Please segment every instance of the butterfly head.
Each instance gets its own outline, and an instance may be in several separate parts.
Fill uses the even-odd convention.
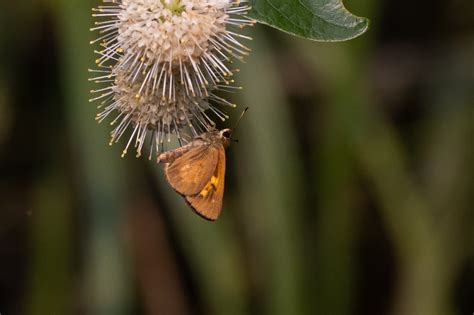
[[[221,140],[225,147],[226,147],[230,144],[232,140],[231,135],[232,137],[232,130],[228,128],[227,128],[219,131],[219,135]]]

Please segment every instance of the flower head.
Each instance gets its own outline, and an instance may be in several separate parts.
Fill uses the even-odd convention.
[[[118,141],[125,133],[131,132],[124,154],[133,142],[139,156],[148,137],[150,145],[150,158],[153,151],[159,154],[163,149],[163,144],[172,134],[176,134],[179,141],[186,141],[186,136],[198,134],[216,124],[205,111],[209,111],[222,120],[228,118],[223,109],[219,109],[221,105],[235,107],[235,105],[216,95],[216,90],[227,90],[236,88],[231,85],[233,72],[227,65],[234,59],[242,59],[250,50],[239,42],[240,38],[251,39],[230,30],[234,26],[241,27],[255,23],[245,17],[249,7],[245,5],[246,1],[219,0],[103,0],[107,5],[99,6],[93,15],[101,20],[96,22],[93,30],[99,31],[100,37],[91,43],[100,42],[103,50],[96,51],[100,56],[96,61],[99,69],[90,71],[96,74],[91,80],[98,83],[110,83],[107,87],[92,91],[99,95],[91,100],[99,100],[102,111],[97,116],[97,120],[102,121],[112,113],[117,116],[111,123],[117,127],[111,132],[111,144]]]

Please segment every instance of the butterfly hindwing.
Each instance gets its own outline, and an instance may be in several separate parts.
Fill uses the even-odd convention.
[[[204,187],[209,181],[215,172],[219,156],[219,151],[217,147],[213,145],[207,145],[193,148],[166,165],[165,169],[165,173],[169,183],[177,192],[184,196],[195,195],[201,192]]]
[[[218,159],[214,171],[199,193],[194,195],[184,196],[189,205],[200,215],[206,219],[213,221],[217,219],[220,214],[222,206],[224,187],[226,163],[225,148],[221,145],[213,146],[217,152]]]

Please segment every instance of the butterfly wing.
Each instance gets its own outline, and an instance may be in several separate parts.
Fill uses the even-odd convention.
[[[217,219],[221,211],[223,198],[226,163],[225,149],[222,145],[213,146],[217,152],[218,160],[213,173],[209,178],[206,184],[198,194],[190,196],[184,196],[189,205],[201,216],[206,219],[213,221]]]
[[[219,149],[213,145],[204,145],[202,146],[197,146],[192,148],[165,166],[165,172],[167,179],[171,186],[179,193],[184,196],[195,195],[201,192],[205,185],[207,184],[214,173],[218,162]]]

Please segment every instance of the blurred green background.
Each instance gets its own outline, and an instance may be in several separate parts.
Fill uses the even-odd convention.
[[[225,198],[222,216],[214,224],[197,217],[163,180],[162,167],[132,154],[121,160],[120,155],[124,143],[108,147],[109,125],[95,123],[96,104],[89,104],[88,68],[93,67],[93,54],[90,9],[99,2],[79,0],[1,0],[0,7],[0,311],[1,315],[24,314],[326,314],[462,315],[474,313],[474,3],[469,0],[440,1],[351,0],[344,3],[356,14],[370,17],[372,30],[358,39],[344,43],[318,43],[296,38],[260,25],[251,29],[253,54],[240,66],[238,82],[245,90],[232,96],[240,108],[231,113],[235,119],[243,107],[251,107],[235,136],[241,141],[227,150],[228,160]]]

